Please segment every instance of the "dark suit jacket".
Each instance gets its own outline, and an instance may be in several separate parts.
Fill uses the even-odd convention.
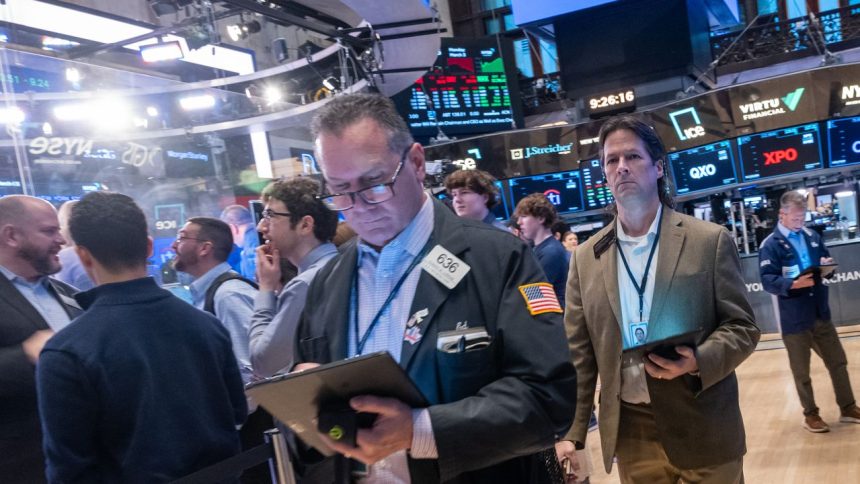
[[[695,350],[701,376],[685,375],[669,381],[646,377],[660,440],[671,462],[679,468],[688,469],[720,464],[736,459],[745,453],[745,434],[739,406],[735,368],[753,352],[760,336],[751,306],[747,301],[736,246],[723,228],[676,212],[664,206],[654,290],[649,323],[648,340],[657,340],[676,333],[680,324],[704,327],[703,335]],[[566,439],[584,442],[594,398],[596,380],[599,373],[601,382],[599,422],[603,457],[607,473],[611,468],[619,429],[622,338],[620,327],[621,313],[617,271],[619,256],[614,240],[615,223],[612,223],[577,248],[572,259],[569,273],[565,321],[571,352],[578,378],[578,400],[574,423]]]
[[[438,455],[436,460],[409,460],[412,482],[529,482],[534,460],[526,457],[548,447],[569,428],[576,394],[576,378],[564,340],[564,332],[559,312],[531,316],[519,288],[526,284],[547,281],[530,248],[511,235],[486,224],[460,219],[440,203],[434,202],[435,220],[431,243],[443,246],[472,268],[452,291],[422,270],[410,314],[426,309],[428,313],[419,326],[423,336],[414,346],[404,341],[400,363],[427,398]],[[317,274],[310,288],[298,334],[297,361],[325,363],[346,358],[350,288],[357,255],[356,240],[351,243]],[[460,321],[472,328],[484,326],[494,340],[489,348],[454,354],[437,351],[437,334],[455,329]]]
[[[25,355],[21,343],[38,330],[50,329],[39,313],[4,276],[0,273],[0,479],[4,482],[44,482],[44,466],[41,448],[41,432],[36,402],[35,368]],[[49,279],[53,291],[72,319],[81,313],[80,309],[69,305],[73,301],[72,297],[77,291],[73,287],[53,279]]]

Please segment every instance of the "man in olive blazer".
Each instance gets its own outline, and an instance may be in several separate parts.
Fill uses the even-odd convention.
[[[599,425],[604,465],[608,473],[617,454],[622,482],[675,482],[679,479],[701,482],[742,482],[742,457],[746,451],[744,428],[738,401],[738,386],[734,369],[753,352],[760,335],[745,293],[736,246],[724,228],[673,211],[662,164],[666,154],[652,128],[630,117],[607,121],[601,132],[601,159],[609,185],[618,202],[618,217],[574,252],[569,269],[565,321],[573,363],[577,371],[578,390],[575,420],[565,440],[585,443],[598,374],[600,378]],[[619,252],[619,240],[632,240],[636,235],[657,245],[650,307],[646,310],[647,341],[655,341],[696,328],[703,329],[694,346],[677,350],[684,356],[676,361],[637,357],[636,364],[644,360],[643,384],[638,393],[646,401],[622,402],[623,326],[625,300],[618,285],[629,283]],[[625,305],[628,322],[635,306],[635,292]],[[559,457],[570,457],[570,452],[560,448]],[[633,264],[630,250],[625,257]]]

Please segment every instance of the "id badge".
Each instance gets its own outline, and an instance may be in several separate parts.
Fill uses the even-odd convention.
[[[645,344],[647,340],[648,321],[642,321],[640,322],[632,322],[628,325],[629,339],[632,348],[638,346]]]
[[[800,270],[798,265],[794,265],[790,266],[782,266],[782,276],[785,278],[794,279],[800,274]]]

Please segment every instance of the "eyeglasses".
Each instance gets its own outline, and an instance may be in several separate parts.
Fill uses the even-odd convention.
[[[271,220],[272,217],[277,216],[282,216],[287,217],[292,215],[291,213],[283,212],[277,212],[271,209],[265,209],[262,213],[262,217],[267,221]]]
[[[382,203],[389,200],[395,195],[393,186],[404,164],[406,157],[411,150],[411,145],[402,153],[398,165],[390,181],[386,183],[382,183],[370,186],[356,191],[321,195],[317,198],[322,201],[324,205],[331,210],[336,211],[343,211],[348,210],[354,207],[356,195],[360,197],[364,203],[371,205]]]
[[[202,242],[209,242],[209,240],[192,237],[184,236],[177,236],[176,240],[178,244],[188,240],[192,240]]]

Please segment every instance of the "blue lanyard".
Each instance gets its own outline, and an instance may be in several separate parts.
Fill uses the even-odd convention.
[[[396,284],[372,320],[364,334],[360,337],[358,294],[359,289],[358,278],[358,263],[354,269],[352,280],[352,290],[351,301],[353,309],[353,317],[352,317],[355,336],[356,350],[356,355],[361,355],[371,334],[377,325],[382,315],[397,295],[402,285],[414,269],[426,255],[430,250],[432,238],[427,240],[427,242],[420,253],[413,259]]]
[[[662,216],[659,217],[656,235],[648,257],[641,284],[638,284],[630,268],[623,251],[620,242],[618,244],[618,250],[627,273],[639,297],[639,322],[641,322],[643,318],[644,302],[644,296],[647,283],[647,280],[654,254],[659,240],[662,222]]]

